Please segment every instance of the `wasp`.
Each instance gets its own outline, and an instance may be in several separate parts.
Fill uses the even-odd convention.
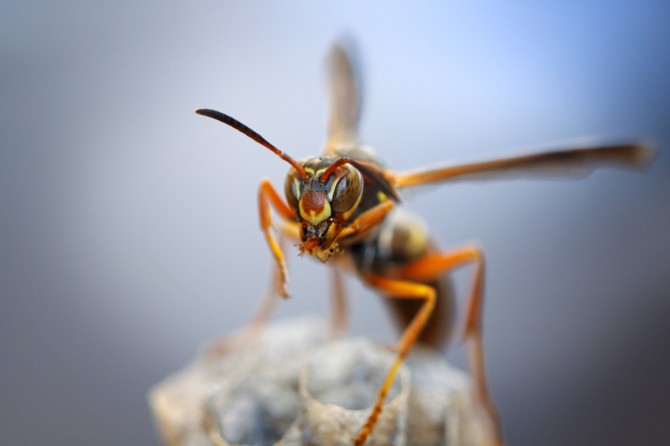
[[[463,337],[468,343],[468,360],[475,399],[487,417],[493,445],[503,444],[498,413],[487,388],[482,333],[482,316],[485,267],[485,254],[477,244],[468,244],[445,250],[439,248],[432,240],[425,225],[415,216],[399,208],[402,189],[425,184],[512,177],[521,174],[539,174],[554,173],[582,176],[601,166],[639,168],[647,165],[654,158],[654,149],[649,145],[638,141],[565,147],[528,154],[405,172],[395,172],[386,167],[372,150],[358,141],[358,133],[361,111],[361,89],[350,52],[341,45],[334,45],[330,57],[330,115],[326,142],[320,155],[295,160],[246,125],[226,114],[210,109],[199,109],[195,112],[227,124],[268,149],[290,165],[284,184],[284,200],[269,180],[262,180],[258,190],[258,199],[260,226],[278,270],[277,292],[287,298],[288,275],[284,252],[275,234],[295,239],[300,253],[315,257],[322,262],[349,266],[366,285],[385,297],[401,330],[400,340],[394,347],[396,358],[381,387],[367,419],[353,440],[354,445],[364,445],[374,428],[398,368],[416,342],[440,348],[449,340],[455,320],[454,299],[448,273],[467,264],[473,266],[472,284],[467,298],[463,320]],[[336,291],[336,311],[342,325],[344,303],[342,293]],[[281,226],[273,223],[272,208],[281,219]]]

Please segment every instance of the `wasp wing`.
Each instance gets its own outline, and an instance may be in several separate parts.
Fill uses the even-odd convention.
[[[360,84],[357,74],[358,67],[355,63],[353,44],[347,44],[337,44],[332,48],[329,60],[330,101],[329,124],[325,151],[327,155],[335,156],[342,153],[342,149],[358,146],[358,131],[361,109],[361,97]]]
[[[655,150],[648,144],[634,142],[628,143],[605,145],[583,145],[565,149],[551,150],[523,155],[450,166],[424,169],[411,172],[394,174],[394,185],[399,188],[448,181],[475,180],[487,180],[519,177],[557,175],[571,177],[580,177],[585,176],[598,167],[642,168],[651,163],[655,157]]]

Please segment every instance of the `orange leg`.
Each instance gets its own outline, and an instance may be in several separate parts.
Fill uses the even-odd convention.
[[[290,221],[296,221],[296,214],[282,199],[268,180],[265,179],[260,182],[258,194],[259,213],[261,229],[265,236],[278,268],[280,276],[278,283],[278,292],[283,297],[288,297],[288,293],[286,289],[286,285],[288,281],[288,276],[285,258],[281,248],[274,237],[271,232],[272,222],[270,205],[271,203],[283,219]]]
[[[373,430],[381,411],[386,397],[399,367],[420,333],[431,314],[435,305],[436,294],[432,287],[417,283],[371,275],[364,277],[367,284],[371,285],[387,297],[392,298],[402,298],[425,299],[424,303],[404,332],[397,347],[397,356],[380,389],[370,415],[354,439],[354,445],[359,446],[364,445]]]
[[[333,337],[338,337],[342,335],[346,332],[346,326],[348,317],[345,292],[341,268],[337,265],[333,265],[331,270],[333,287],[332,292],[332,306],[331,315],[329,323],[329,331]],[[380,224],[389,212],[393,209],[394,205],[390,200],[379,204],[358,216],[352,223],[341,231],[337,236],[337,240],[348,237],[363,237]]]
[[[348,312],[342,270],[342,265],[338,265],[336,261],[332,261],[331,272],[331,281],[332,285],[331,298],[331,308],[328,329],[331,337],[337,338],[343,336],[346,332],[348,316]],[[250,329],[260,331],[267,323],[274,309],[276,302],[276,292],[280,287],[281,283],[281,279],[278,268],[273,264],[272,273],[272,280],[266,296],[252,319],[250,323]],[[288,221],[284,221],[282,226],[278,228],[279,236],[279,244],[283,251],[285,244],[286,239],[290,239],[296,242],[300,242],[300,227],[296,222]]]
[[[260,332],[267,324],[273,313],[277,303],[276,294],[281,287],[281,275],[279,269],[273,264],[271,270],[271,279],[269,287],[263,300],[255,312],[249,324],[250,328],[253,332]],[[298,229],[298,225],[294,222],[285,222],[279,233],[279,246],[282,252],[285,247],[287,239],[299,240]]]
[[[273,313],[276,306],[277,298],[276,292],[279,288],[280,275],[278,270],[274,263],[272,265],[271,280],[268,288],[260,304],[255,311],[251,319],[245,327],[239,332],[232,336],[227,337],[215,340],[206,348],[206,353],[211,356],[218,357],[223,356],[240,348],[256,340],[262,332]]]
[[[255,311],[251,319],[243,330],[235,335],[213,341],[206,349],[206,354],[214,356],[222,356],[239,349],[244,345],[251,343],[259,337],[272,316],[277,302],[277,292],[281,286],[281,276],[279,270],[274,262],[271,265],[270,281],[268,288],[261,302]],[[293,235],[297,224],[292,222],[285,222],[284,226],[279,233],[279,238],[278,243],[282,251],[286,247],[286,238],[295,238]]]
[[[381,203],[366,211],[361,214],[346,227],[337,235],[337,240],[338,240],[348,237],[361,237],[367,235],[370,231],[378,226],[395,206],[392,201],[388,200]]]
[[[495,444],[503,444],[498,412],[490,396],[487,384],[483,348],[482,325],[483,293],[485,262],[484,255],[481,249],[474,245],[467,245],[448,252],[427,255],[420,259],[411,263],[400,269],[399,275],[408,279],[423,280],[433,279],[448,271],[470,263],[474,263],[475,269],[471,291],[467,302],[463,337],[468,341],[469,351],[468,357],[470,370],[473,376],[475,397],[487,414],[495,440]]]
[[[347,327],[348,314],[346,298],[346,292],[344,286],[344,280],[342,272],[342,266],[338,264],[337,259],[331,260],[331,281],[332,285],[331,296],[331,308],[328,326],[328,330],[331,337],[338,338],[342,336],[346,333]],[[289,238],[299,243],[301,239],[300,236],[300,225],[294,222],[285,221],[283,226],[280,230],[280,234]],[[276,267],[273,270],[275,276],[274,283],[279,283],[279,279]]]

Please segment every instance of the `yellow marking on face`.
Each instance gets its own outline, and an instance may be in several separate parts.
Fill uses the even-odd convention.
[[[331,207],[329,202],[323,192],[306,192],[300,200],[299,203],[299,212],[302,219],[308,222],[313,226],[317,226],[331,216]]]
[[[338,179],[337,180],[332,182],[329,187],[328,194],[329,200],[333,201],[334,194],[336,190],[338,184],[341,179],[346,177],[346,175],[344,175]],[[341,166],[341,168],[343,168],[349,171],[350,173],[352,168],[347,165]],[[318,171],[322,173],[327,169],[322,169]]]
[[[330,205],[327,201],[326,204],[323,208],[321,212],[315,212],[314,210],[310,210],[308,214],[304,212],[303,208],[301,206],[300,213],[302,218],[308,222],[313,226],[317,226],[331,216],[331,210]]]
[[[312,174],[310,175],[314,175],[314,169],[310,167],[303,167],[303,170],[307,173]]]
[[[338,184],[339,184],[339,181],[333,181],[330,185],[327,193],[328,197],[328,199],[332,201],[333,199],[334,193]]]
[[[378,191],[377,194],[377,198],[381,204],[381,202],[384,202],[388,200],[388,199],[387,195],[381,191]]]
[[[295,190],[296,199],[299,200],[301,195],[301,190],[300,186],[301,184],[301,180],[295,177],[293,177],[294,187],[295,185],[294,192]]]

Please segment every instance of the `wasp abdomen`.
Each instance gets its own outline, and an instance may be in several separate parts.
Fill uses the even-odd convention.
[[[396,275],[396,270],[413,261],[420,259],[426,255],[437,251],[430,239],[426,225],[416,216],[399,208],[385,220],[384,224],[363,241],[347,249],[361,275],[373,274],[391,278],[403,279],[402,275]],[[421,282],[434,288],[437,296],[435,308],[418,338],[418,342],[440,348],[448,342],[454,321],[454,295],[451,281],[447,275],[435,279]],[[415,299],[401,299],[383,299],[389,307],[400,332],[413,320],[423,301]]]

